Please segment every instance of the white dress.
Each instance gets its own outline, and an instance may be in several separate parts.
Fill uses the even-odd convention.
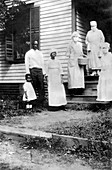
[[[85,87],[84,80],[84,69],[81,65],[81,68],[78,63],[78,58],[82,56],[83,52],[82,51],[82,47],[81,43],[77,42],[78,43],[74,43],[72,40],[67,49],[67,53],[66,54],[68,58],[69,56],[68,65],[68,87],[69,89],[78,88],[83,88]]]
[[[88,31],[87,35],[86,36],[86,41],[88,54],[89,62],[89,68],[94,69],[99,69],[101,65],[100,60],[99,58],[100,54],[101,43],[103,43],[105,38],[104,37],[103,32],[101,30],[97,29],[95,30],[97,31],[91,31],[93,30]]]
[[[49,59],[47,67],[47,72],[46,70],[48,77],[48,98],[49,106],[59,106],[66,105],[67,103],[65,91],[64,86],[61,81],[62,68],[60,63],[57,59],[51,60],[53,59]]]
[[[31,83],[32,82],[25,82],[23,86],[24,92],[23,97],[23,101],[29,101],[37,99],[34,89]],[[25,91],[27,95],[27,100],[25,96],[25,95]]]
[[[99,80],[97,88],[97,101],[112,101],[112,53],[109,52],[106,56],[102,56],[101,61],[102,69],[101,67],[101,72],[99,78]]]

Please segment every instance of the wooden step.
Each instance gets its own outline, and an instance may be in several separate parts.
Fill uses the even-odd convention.
[[[100,76],[85,76],[85,81],[98,81],[99,77]]]
[[[74,97],[68,96],[67,97],[67,101],[71,102],[75,102],[78,101],[76,102],[83,101],[81,102],[89,101],[87,102],[93,101],[91,102],[96,102],[96,100],[97,96],[95,94],[94,96],[90,95],[86,96],[88,95],[74,95]]]

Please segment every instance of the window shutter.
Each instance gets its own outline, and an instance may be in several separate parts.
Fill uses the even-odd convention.
[[[5,39],[5,47],[6,61],[12,62],[13,60],[14,62],[14,48],[13,35],[9,36],[8,35]]]

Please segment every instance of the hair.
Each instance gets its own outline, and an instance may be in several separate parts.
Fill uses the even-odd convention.
[[[107,42],[104,42],[104,44],[103,42],[101,46],[102,48],[105,47],[109,49],[110,49],[110,44]]]
[[[50,55],[51,57],[52,53],[56,53],[57,55],[57,50],[54,48],[53,47],[50,51]]]
[[[31,75],[30,74],[26,74],[25,77],[25,79],[26,81],[29,76],[31,79]]]
[[[75,35],[76,36],[79,37],[79,33],[76,31],[74,31],[71,36],[72,39]]]

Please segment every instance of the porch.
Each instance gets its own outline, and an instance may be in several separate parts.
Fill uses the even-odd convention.
[[[102,102],[98,102],[96,101],[97,95],[97,90],[98,78],[100,77],[96,76],[87,76],[86,74],[85,79],[85,89],[81,90],[81,91],[79,90],[76,94],[72,95],[71,96],[69,89],[68,91],[67,83],[64,83],[68,104],[83,103],[100,103]],[[0,83],[0,96],[3,97],[1,96],[6,96],[7,99],[7,96],[11,97],[13,99],[20,99],[22,97],[23,93],[23,87],[22,89],[23,84],[21,83]],[[47,99],[48,95],[47,84],[45,81],[44,83],[45,95]]]

